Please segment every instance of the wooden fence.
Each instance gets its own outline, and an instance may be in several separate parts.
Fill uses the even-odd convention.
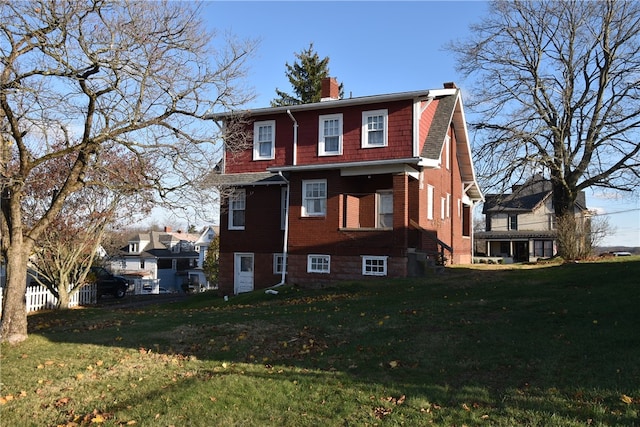
[[[27,312],[56,308],[57,303],[57,299],[46,287],[39,285],[34,286],[28,286],[25,295]],[[69,308],[90,304],[95,304],[97,301],[97,286],[94,284],[89,284],[80,288],[70,299]],[[3,303],[2,305],[4,287],[0,287],[0,314],[1,314]]]

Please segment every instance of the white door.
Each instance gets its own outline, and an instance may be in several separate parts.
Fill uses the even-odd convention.
[[[254,253],[235,253],[234,272],[235,272],[234,279],[234,293],[237,294],[245,292],[249,292],[254,290]]]

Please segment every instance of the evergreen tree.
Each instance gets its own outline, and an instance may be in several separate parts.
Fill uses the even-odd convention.
[[[210,285],[217,286],[219,277],[219,237],[220,236],[216,235],[209,245],[204,261],[203,266],[204,273]]]
[[[329,56],[321,59],[313,47],[313,43],[310,43],[309,47],[294,55],[298,58],[291,66],[287,61],[286,66],[286,74],[293,88],[293,94],[289,94],[276,88],[277,98],[271,101],[271,107],[303,104],[317,102],[321,100],[321,95],[322,79],[329,77]],[[343,98],[343,85],[340,83],[340,98]]]

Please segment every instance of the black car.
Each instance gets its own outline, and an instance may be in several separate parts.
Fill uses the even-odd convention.
[[[124,278],[120,276],[115,276],[103,267],[91,267],[91,278],[97,285],[97,291],[98,297],[105,295],[112,295],[116,298],[124,298],[129,287],[128,281]]]

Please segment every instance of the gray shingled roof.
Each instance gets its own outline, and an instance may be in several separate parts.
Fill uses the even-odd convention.
[[[278,174],[270,172],[257,172],[255,173],[221,174],[213,175],[211,178],[211,184],[218,186],[239,186],[262,185],[281,185],[286,184],[285,179]]]
[[[456,104],[457,95],[449,95],[438,98],[438,104],[427,136],[421,153],[421,157],[431,159],[438,159],[440,155],[449,128]]]
[[[553,190],[551,181],[543,178],[541,175],[535,175],[522,185],[514,186],[512,193],[508,194],[486,194],[483,209],[483,213],[499,212],[528,212],[532,211],[546,200],[547,197],[551,197]],[[579,209],[586,209],[586,198],[584,192],[580,192],[575,203]]]

